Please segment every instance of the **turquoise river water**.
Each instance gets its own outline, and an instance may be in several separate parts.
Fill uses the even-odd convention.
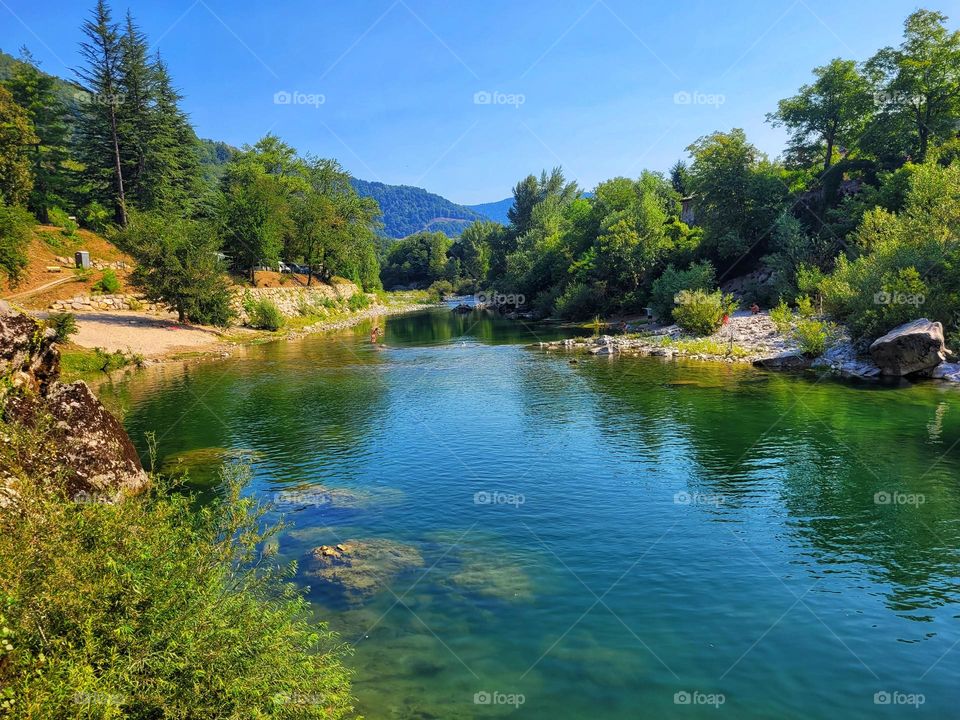
[[[931,383],[890,385],[851,384],[813,376],[772,373],[737,365],[572,356],[529,349],[528,343],[561,337],[561,330],[433,310],[386,320],[382,348],[369,344],[369,324],[344,332],[250,348],[221,361],[139,371],[100,390],[124,412],[125,425],[143,451],[145,431],[156,431],[161,461],[190,465],[193,479],[215,493],[212,471],[223,459],[242,453],[254,463],[250,492],[275,502],[290,524],[278,541],[282,558],[302,561],[300,578],[317,612],[351,646],[360,710],[370,719],[727,717],[760,718],[958,717],[960,686],[960,391]],[[337,584],[309,573],[308,551],[339,543],[369,549],[355,576]]]

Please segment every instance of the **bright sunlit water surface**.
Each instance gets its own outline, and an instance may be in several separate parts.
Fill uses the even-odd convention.
[[[871,387],[731,365],[570,356],[527,348],[528,343],[561,337],[561,331],[435,310],[387,320],[383,348],[370,346],[368,325],[341,333],[250,348],[222,361],[147,370],[106,385],[100,392],[125,412],[125,425],[143,451],[145,431],[157,432],[161,462],[181,458],[202,486],[218,461],[242,451],[253,463],[252,493],[277,502],[291,525],[279,539],[282,558],[303,561],[310,548],[358,540],[390,549],[390,560],[364,568],[348,590],[300,573],[317,613],[352,646],[359,708],[369,719],[502,717],[567,718],[716,717],[718,711],[740,718],[907,716],[949,717],[960,701],[960,393],[934,384]]]

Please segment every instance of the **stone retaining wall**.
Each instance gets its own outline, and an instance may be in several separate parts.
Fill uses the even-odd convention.
[[[310,287],[236,288],[231,303],[239,322],[246,322],[247,316],[243,306],[248,297],[255,301],[265,299],[274,303],[283,315],[290,317],[298,316],[303,305],[322,307],[325,300],[344,301],[361,291],[352,283],[341,281],[333,285],[319,284]],[[127,311],[131,310],[150,313],[166,313],[171,310],[163,305],[148,301],[143,295],[129,294],[89,294],[52,302],[49,309],[56,312]]]
[[[109,311],[132,310],[155,313],[160,312],[167,312],[167,308],[149,301],[142,296],[131,294],[97,294],[77,296],[67,300],[56,300],[50,306],[50,310],[58,312],[89,311]]]
[[[255,301],[268,300],[276,305],[283,315],[289,317],[299,316],[301,307],[305,305],[310,305],[320,308],[325,300],[347,300],[361,290],[353,283],[342,281],[332,285],[318,284],[306,287],[252,288],[238,289],[232,301],[232,306],[239,322],[243,323],[248,319],[243,305],[249,297]]]

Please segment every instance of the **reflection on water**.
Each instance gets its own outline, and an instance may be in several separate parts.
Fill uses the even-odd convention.
[[[304,562],[315,548],[360,542],[352,580],[349,563],[302,564],[301,577],[318,614],[355,646],[356,690],[368,718],[580,717],[710,716],[715,707],[674,702],[719,693],[736,717],[865,717],[879,711],[945,718],[960,700],[960,490],[960,394],[932,384],[892,389],[769,373],[742,366],[665,362],[655,359],[570,358],[524,348],[522,344],[559,337],[560,330],[516,324],[488,315],[434,311],[387,320],[383,347],[369,345],[369,326],[338,334],[258,347],[221,362],[147,371],[105,387],[136,441],[155,430],[163,462],[180,455],[195,465],[243,450],[254,463],[253,493],[275,500],[293,526],[279,539],[282,556]],[[923,694],[919,709],[875,705],[876,692]],[[524,698],[522,706],[474,702],[477,692]],[[348,581],[362,584],[363,592],[334,592]]]

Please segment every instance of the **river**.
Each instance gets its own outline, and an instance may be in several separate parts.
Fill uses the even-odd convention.
[[[278,539],[281,557],[302,562],[299,575],[317,614],[356,649],[348,661],[357,671],[354,691],[367,718],[567,718],[717,717],[718,710],[737,718],[946,717],[956,713],[960,692],[960,393],[945,386],[852,384],[815,376],[778,374],[738,365],[562,355],[527,348],[529,342],[559,338],[560,330],[433,310],[386,319],[382,348],[369,344],[369,327],[249,348],[226,360],[134,372],[101,388],[143,452],[145,432],[156,432],[161,462],[181,457],[193,466],[193,480],[208,494],[217,492],[210,470],[223,458],[241,454],[253,463],[249,492],[277,503],[290,525]],[[355,587],[331,584],[329,575],[311,576],[308,550],[339,544],[366,549]]]

